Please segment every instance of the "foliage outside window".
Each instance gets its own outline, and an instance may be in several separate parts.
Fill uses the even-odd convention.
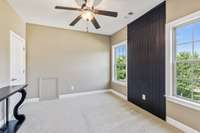
[[[196,22],[194,22],[189,24],[178,27],[175,29],[175,33],[176,53],[176,64],[175,62],[176,68],[176,86],[175,95],[181,98],[192,101],[198,103],[200,103],[200,21]]]
[[[114,73],[113,75],[113,77],[114,75],[113,80],[119,82],[126,83],[127,79],[127,49],[126,44],[119,44],[121,45],[117,45],[113,47],[113,68],[114,66],[113,71],[114,69],[113,73]]]

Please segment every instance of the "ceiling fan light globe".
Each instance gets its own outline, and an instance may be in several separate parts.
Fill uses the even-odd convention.
[[[94,13],[93,13],[90,11],[84,11],[82,15],[81,15],[84,20],[88,20],[91,21],[94,17]]]

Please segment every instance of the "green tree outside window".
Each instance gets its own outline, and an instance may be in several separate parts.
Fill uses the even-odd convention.
[[[177,80],[176,81],[177,95],[191,100],[200,103],[200,60],[198,63],[198,61],[200,58],[200,56],[196,53],[193,55],[188,52],[180,52],[182,53],[178,53],[176,59],[177,59],[176,68],[176,74]]]

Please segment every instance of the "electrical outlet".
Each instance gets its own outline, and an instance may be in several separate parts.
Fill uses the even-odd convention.
[[[73,92],[74,90],[74,86],[72,84],[71,89]]]
[[[146,95],[144,94],[142,94],[142,100],[146,101],[144,100],[146,100]]]

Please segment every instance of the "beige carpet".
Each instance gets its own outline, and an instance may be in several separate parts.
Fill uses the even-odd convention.
[[[111,93],[104,93],[100,94],[96,94],[84,96],[81,96],[59,100],[48,101],[36,103],[30,103],[26,104],[22,107],[21,112],[25,113],[27,118],[25,122],[18,132],[19,133],[180,133],[180,131],[170,126],[166,123],[150,114],[144,112],[139,109],[130,103],[118,97]]]

